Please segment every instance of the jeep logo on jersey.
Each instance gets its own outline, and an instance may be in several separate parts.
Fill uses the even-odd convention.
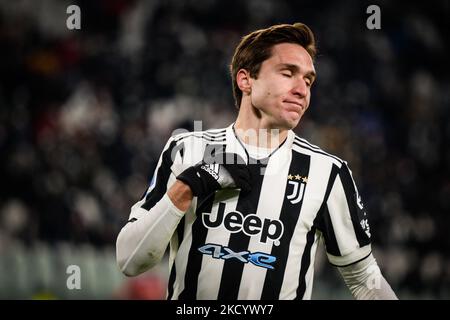
[[[249,236],[253,236],[260,235],[260,242],[265,243],[269,240],[276,246],[280,244],[279,240],[283,234],[284,230],[284,226],[282,222],[278,220],[273,220],[266,218],[263,220],[255,214],[251,214],[244,216],[240,211],[233,211],[225,213],[225,204],[220,202],[216,218],[211,217],[212,213],[203,213],[202,218],[203,224],[209,229],[217,228],[223,225],[224,228],[232,233],[242,232]]]
[[[296,204],[300,202],[303,198],[304,193],[306,184],[308,180],[308,177],[303,177],[298,174],[294,175],[290,174],[288,176],[288,185],[292,185],[293,186],[292,191],[293,192],[288,195],[287,194],[287,198],[292,204]]]

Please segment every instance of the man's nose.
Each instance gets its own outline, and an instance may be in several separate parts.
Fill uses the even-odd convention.
[[[303,98],[307,96],[308,88],[306,83],[304,79],[298,79],[300,80],[296,81],[295,85],[293,88],[292,92],[293,94],[298,96],[301,98]]]

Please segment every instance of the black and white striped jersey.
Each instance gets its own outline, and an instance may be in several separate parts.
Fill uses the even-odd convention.
[[[168,299],[310,299],[312,291],[315,253],[320,239],[323,238],[330,263],[339,266],[349,265],[367,257],[371,252],[368,218],[350,171],[346,162],[325,152],[289,131],[287,138],[268,158],[257,160],[251,159],[231,127],[178,135],[170,138],[161,155],[150,186],[144,196],[134,207],[139,207],[139,211],[131,212],[130,219],[138,223],[141,214],[158,214],[151,210],[163,197],[182,170],[201,161],[206,154],[219,151],[238,154],[248,162],[252,175],[252,191],[244,195],[237,189],[221,190],[204,199],[194,198],[191,206],[179,222],[170,240]]]

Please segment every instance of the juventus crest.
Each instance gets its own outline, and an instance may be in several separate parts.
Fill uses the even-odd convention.
[[[306,184],[308,180],[308,177],[304,177],[297,174],[295,175],[289,174],[287,178],[288,178],[288,183],[287,198],[292,204],[296,204],[300,202],[303,198],[304,193]],[[288,187],[293,186],[290,188]]]

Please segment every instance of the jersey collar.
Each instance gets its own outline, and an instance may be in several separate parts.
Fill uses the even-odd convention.
[[[227,140],[226,152],[235,153],[239,155],[248,162],[250,157],[243,143],[237,136],[234,129],[235,121],[226,128],[226,142]],[[295,137],[295,133],[291,130],[289,130],[286,139],[274,150],[272,152],[266,159],[271,157],[275,154],[289,152]]]

